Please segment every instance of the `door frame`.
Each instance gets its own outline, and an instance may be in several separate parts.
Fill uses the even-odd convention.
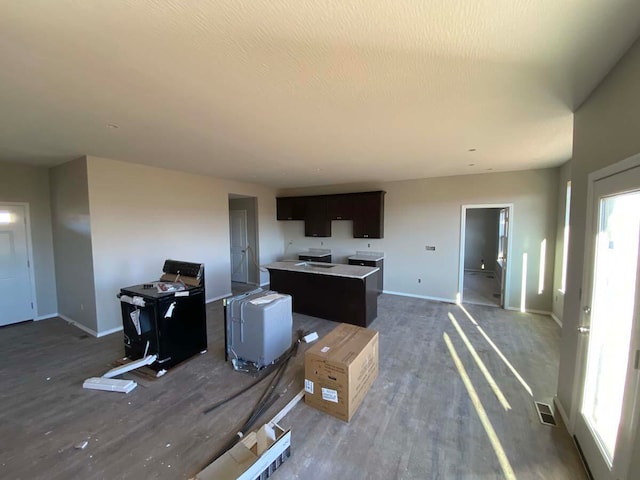
[[[497,203],[495,204],[465,204],[461,206],[460,235],[460,244],[458,282],[458,293],[456,299],[458,303],[463,303],[464,271],[465,248],[466,226],[466,216],[467,210],[476,209],[508,209],[509,214],[509,218],[507,234],[507,260],[503,268],[506,269],[504,285],[502,287],[504,294],[504,305],[499,308],[507,309],[509,304],[510,296],[511,261],[512,247],[513,227],[514,203]]]
[[[27,246],[27,257],[29,264],[28,271],[29,269],[30,298],[31,297],[33,320],[36,321],[42,319],[37,315],[38,309],[36,291],[34,270],[33,251],[32,240],[31,225],[30,206],[28,202],[20,202],[4,201],[0,200],[0,205],[15,206],[22,206],[25,210],[25,231]]]
[[[587,199],[585,225],[583,235],[585,239],[583,257],[583,267],[578,309],[579,315],[576,328],[584,324],[585,316],[583,294],[591,288],[590,283],[592,276],[592,255],[596,238],[591,238],[590,233],[593,229],[597,218],[595,218],[594,203],[595,182],[616,175],[640,166],[640,153],[592,172],[588,174],[587,183]],[[575,376],[572,392],[572,405],[568,428],[572,436],[575,436],[577,419],[581,408],[586,371],[586,358],[588,342],[588,336],[576,332],[576,355],[574,368]],[[637,431],[639,424],[638,415],[634,415],[633,424],[630,429],[632,433]],[[634,408],[638,410],[638,404]]]

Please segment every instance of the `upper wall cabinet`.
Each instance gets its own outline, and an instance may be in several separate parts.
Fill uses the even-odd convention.
[[[306,212],[306,197],[280,197],[276,198],[277,204],[277,220],[304,220]]]
[[[384,191],[377,191],[375,192],[369,192],[353,194],[353,238],[384,238]]]
[[[329,217],[328,204],[326,196],[314,196],[312,197],[304,197],[306,200],[305,227],[305,236],[310,237],[331,237],[331,221]]]
[[[329,216],[331,220],[353,220],[353,194],[338,194],[336,195],[330,195],[326,196],[328,204]]]
[[[277,220],[305,220],[305,236],[320,237],[331,237],[331,220],[353,220],[353,238],[383,238],[384,228],[384,191],[358,193],[299,197],[277,197]]]

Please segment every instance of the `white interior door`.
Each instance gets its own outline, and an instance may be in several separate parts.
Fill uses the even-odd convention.
[[[231,280],[235,282],[248,283],[248,262],[247,239],[247,210],[230,210],[230,233],[231,255]]]
[[[33,313],[31,293],[30,267],[28,254],[26,224],[26,210],[24,206],[18,205],[0,205],[0,326],[27,320],[33,319]]]
[[[586,347],[583,357],[583,380],[580,410],[576,420],[575,434],[595,480],[629,478],[630,447],[637,422],[637,398],[638,376],[636,353],[640,347],[638,339],[639,284],[638,279],[638,255],[640,244],[640,166],[594,182],[591,203],[592,213],[587,230],[588,237],[593,243],[587,247],[588,261],[583,292],[583,314],[579,331],[583,334]]]

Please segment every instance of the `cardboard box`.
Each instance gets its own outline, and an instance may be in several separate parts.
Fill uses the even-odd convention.
[[[232,448],[195,476],[194,480],[253,480],[257,478],[268,478],[275,471],[290,454],[291,436],[291,430],[284,430],[276,424],[266,424],[257,431],[252,432],[246,436]]]
[[[305,352],[305,403],[344,421],[348,422],[359,407],[378,374],[378,331],[347,324],[341,324]]]

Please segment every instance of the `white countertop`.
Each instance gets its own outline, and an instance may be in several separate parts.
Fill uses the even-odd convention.
[[[350,260],[363,261],[376,261],[383,260],[385,257],[383,252],[363,251],[356,251],[356,254],[347,258]]]
[[[276,262],[269,264],[263,266],[264,268],[278,270],[297,272],[318,274],[323,275],[362,279],[378,271],[379,267],[371,267],[328,263],[308,262]]]

